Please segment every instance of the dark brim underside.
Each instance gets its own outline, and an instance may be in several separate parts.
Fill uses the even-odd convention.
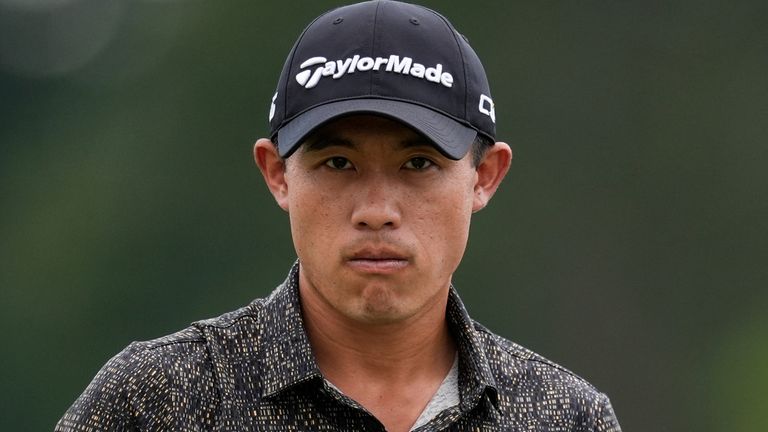
[[[277,132],[278,150],[282,157],[289,157],[311,132],[331,120],[355,114],[369,114],[385,116],[408,125],[428,138],[448,159],[459,160],[465,156],[477,135],[477,131],[445,115],[419,105],[397,100],[365,98],[337,101],[317,106],[301,114],[281,127]]]

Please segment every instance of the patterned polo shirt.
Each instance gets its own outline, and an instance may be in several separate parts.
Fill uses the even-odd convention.
[[[57,424],[56,431],[330,431],[384,431],[382,424],[363,407],[328,384],[317,367],[303,323],[298,288],[298,267],[296,263],[285,281],[266,299],[258,299],[247,306],[216,318],[198,322],[177,333],[148,342],[134,342],[107,363]],[[493,333],[470,319],[455,289],[451,286],[446,317],[458,347],[460,403],[443,411],[415,431],[580,431],[621,432],[608,398],[580,377],[534,353]]]

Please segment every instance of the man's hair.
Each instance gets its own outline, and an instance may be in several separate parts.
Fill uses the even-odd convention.
[[[470,150],[472,157],[472,163],[473,167],[477,167],[483,159],[490,147],[494,145],[494,142],[490,139],[478,133],[471,146]]]

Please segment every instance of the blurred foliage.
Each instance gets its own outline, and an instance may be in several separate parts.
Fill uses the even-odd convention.
[[[427,1],[466,34],[484,61],[494,91],[500,139],[510,142],[516,154],[511,173],[489,208],[476,215],[466,257],[455,279],[472,315],[484,324],[581,374],[609,394],[625,430],[753,431],[766,429],[768,334],[766,281],[768,274],[768,175],[764,167],[768,154],[768,5],[760,1],[600,2]],[[286,217],[272,201],[251,161],[251,144],[266,133],[268,105],[284,58],[298,33],[313,17],[339,2],[170,0],[0,0],[0,323],[5,330],[0,359],[0,430],[48,430],[107,359],[133,340],[154,338],[244,304],[280,283],[294,258]]]

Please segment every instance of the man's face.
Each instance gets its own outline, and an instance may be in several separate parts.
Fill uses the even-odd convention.
[[[267,140],[259,140],[254,149],[256,161],[279,205],[289,213],[293,240],[300,262],[300,288],[303,300],[353,322],[376,324],[402,322],[430,309],[443,308],[451,278],[460,261],[466,246],[471,214],[485,205],[505,174],[511,158],[509,147],[503,143],[497,143],[478,167],[473,167],[468,156],[458,161],[450,160],[438,152],[424,137],[398,122],[375,116],[354,116],[332,122],[317,131],[291,156],[284,162],[277,157],[275,147]]]
[[[468,158],[455,162],[443,156],[420,135],[402,124],[381,117],[355,116],[332,122],[315,133],[286,162],[285,181],[287,188],[285,208],[289,213],[293,240],[301,265],[300,269],[302,293],[309,290],[335,311],[354,320],[370,322],[396,322],[414,315],[443,297],[465,249],[473,206],[474,187],[477,175]]]

